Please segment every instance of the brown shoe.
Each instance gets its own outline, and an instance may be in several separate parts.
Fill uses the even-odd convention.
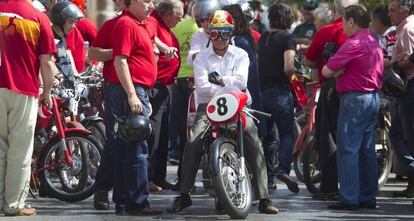
[[[277,214],[279,211],[279,209],[273,205],[272,204],[271,200],[268,198],[264,198],[266,199],[261,199],[259,202],[259,208],[258,208],[260,212],[267,214]]]
[[[9,214],[10,213],[5,213],[6,216],[29,216],[36,215],[36,209],[32,208],[24,208],[22,209],[21,209],[15,213]]]
[[[149,191],[152,192],[159,192],[163,190],[160,186],[158,186],[151,181],[149,183]]]

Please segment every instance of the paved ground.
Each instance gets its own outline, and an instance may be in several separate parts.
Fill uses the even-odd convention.
[[[299,194],[293,194],[288,191],[285,185],[278,183],[278,190],[274,192],[271,196],[273,200],[281,210],[279,214],[275,215],[265,215],[257,212],[257,205],[252,206],[252,213],[248,216],[247,220],[320,220],[349,220],[353,221],[368,220],[376,221],[379,220],[414,220],[414,207],[411,200],[403,198],[391,198],[391,192],[395,190],[402,190],[406,184],[391,180],[381,191],[378,198],[378,203],[379,207],[375,210],[365,209],[349,212],[328,211],[326,206],[329,202],[321,202],[313,200],[304,185],[300,185],[300,190]],[[169,214],[165,212],[161,215],[156,217],[123,217],[115,216],[113,210],[109,211],[97,211],[93,209],[92,198],[76,203],[67,203],[52,199],[45,198],[37,199],[29,198],[29,203],[38,210],[38,215],[31,217],[22,217],[10,218],[13,220],[32,220],[53,221],[57,220],[61,221],[70,220],[84,221],[105,220],[195,220],[203,221],[206,220],[227,220],[230,218],[226,215],[217,215],[214,209],[214,199],[201,192],[202,188],[200,187],[192,197],[193,201],[193,206],[178,214]],[[169,207],[176,192],[167,191],[157,194],[151,195],[150,200],[153,207],[159,208],[164,210]],[[168,178],[172,181],[175,177],[176,166],[169,166],[168,171]],[[0,217],[0,220],[5,220],[8,218]],[[201,183],[197,182],[196,185],[201,186]]]

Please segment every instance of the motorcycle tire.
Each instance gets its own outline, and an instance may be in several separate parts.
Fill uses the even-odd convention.
[[[98,142],[100,142],[100,143],[103,148],[105,144],[107,139],[106,136],[106,131],[105,126],[102,120],[98,120],[100,121],[88,121],[82,122],[82,123],[87,130],[91,131],[93,136],[95,137]]]
[[[309,192],[314,193],[318,192],[321,179],[321,168],[319,156],[319,152],[316,143],[316,139],[313,133],[307,137],[305,141],[305,147],[303,153],[303,179],[306,186]],[[329,142],[333,142],[331,135],[329,135]]]
[[[96,171],[92,170],[90,164],[92,153],[95,153],[100,161],[101,151],[102,147],[95,138],[91,135],[75,132],[66,132],[66,140],[73,163],[73,168],[66,164],[61,148],[60,138],[58,136],[51,140],[45,147],[41,153],[39,159],[38,164],[42,169],[39,173],[39,179],[42,189],[48,197],[53,197],[62,201],[69,202],[77,202],[88,198],[93,195],[95,188],[95,181]],[[97,170],[99,166],[99,161],[94,161],[97,165],[92,166]],[[77,145],[73,144],[78,141]],[[69,180],[68,179],[68,174],[70,175]]]
[[[212,178],[216,193],[216,196],[220,204],[225,210],[228,215],[233,219],[243,219],[247,217],[252,203],[252,192],[251,179],[249,174],[247,165],[245,165],[246,170],[245,173],[244,183],[245,193],[239,193],[231,190],[230,188],[234,186],[233,190],[239,190],[238,182],[236,182],[239,178],[235,169],[239,169],[239,159],[238,155],[235,151],[236,145],[232,142],[222,140],[219,146],[219,160],[217,164],[218,165],[214,165],[219,173],[215,176],[212,177]],[[242,194],[240,202],[232,196],[237,196]]]
[[[376,155],[377,153],[378,171],[378,187],[379,189],[386,184],[387,181],[392,168],[393,160],[394,155],[391,146],[391,142],[387,130],[382,131],[385,133],[381,133],[381,129],[377,127],[377,141],[375,145]]]

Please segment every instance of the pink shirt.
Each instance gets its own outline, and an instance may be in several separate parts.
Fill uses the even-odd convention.
[[[398,36],[395,45],[395,49],[394,47],[392,58],[392,62],[397,61],[404,60],[414,52],[414,15],[410,15],[403,21],[398,25],[396,31]],[[414,68],[408,69],[405,73],[408,79],[413,79],[414,77]]]
[[[383,53],[378,41],[375,37],[371,35],[368,29],[363,29],[363,30],[356,32],[350,36],[333,57],[329,59],[328,63],[326,64],[329,69],[336,72],[343,69],[343,74],[337,78],[336,86],[338,93],[357,92],[368,92],[380,90],[383,70]]]

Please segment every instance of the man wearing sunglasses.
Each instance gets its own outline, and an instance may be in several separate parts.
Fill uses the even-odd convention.
[[[176,197],[171,207],[166,210],[169,212],[178,212],[187,207],[191,206],[192,202],[189,194],[194,184],[198,168],[203,151],[203,145],[202,134],[208,125],[208,121],[205,111],[209,99],[222,87],[208,82],[208,77],[209,73],[215,72],[219,73],[222,85],[233,86],[237,87],[241,90],[247,89],[247,85],[249,61],[248,54],[242,49],[230,44],[233,28],[233,20],[231,16],[228,12],[222,10],[218,10],[209,18],[209,37],[213,46],[200,52],[195,59],[193,64],[194,72],[195,88],[197,92],[197,99],[199,103],[194,124],[192,128],[192,136],[184,148],[183,166],[182,171],[180,187],[180,196]],[[256,195],[254,199],[259,199],[259,211],[268,214],[275,214],[279,211],[272,203],[268,197],[266,166],[261,142],[258,137],[257,128],[250,117],[246,117],[246,126],[244,135],[246,146],[245,150],[247,163],[253,174],[252,181],[253,188]]]

